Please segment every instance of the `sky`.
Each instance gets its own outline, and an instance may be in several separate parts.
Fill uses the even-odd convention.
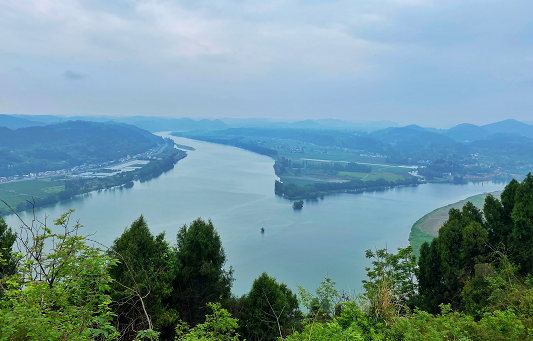
[[[290,120],[332,118],[356,121],[389,120],[405,124],[415,123],[430,126],[449,126],[463,122],[483,124],[511,118],[533,122],[533,1],[529,0],[307,0],[186,0],[180,1],[148,0],[0,0],[0,114],[150,116],[205,118],[266,118]]]

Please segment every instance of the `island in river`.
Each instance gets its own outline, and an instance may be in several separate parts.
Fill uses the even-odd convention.
[[[336,281],[341,290],[359,291],[361,280],[366,278],[365,268],[372,264],[364,256],[364,250],[387,247],[391,251],[408,245],[408,236],[413,222],[425,214],[437,208],[480,193],[501,190],[505,185],[490,182],[455,185],[447,184],[429,184],[391,188],[354,194],[341,193],[330,195],[324,200],[304,202],[303,210],[293,210],[292,202],[274,194],[273,185],[277,178],[272,168],[274,161],[270,158],[237,148],[174,137],[175,142],[196,148],[171,170],[154,179],[144,182],[136,181],[132,188],[121,187],[89,193],[64,202],[36,209],[34,216],[56,218],[70,209],[76,209],[71,218],[84,225],[83,232],[104,245],[109,245],[142,214],[154,234],[165,232],[169,240],[174,239],[180,227],[198,218],[211,219],[221,237],[228,260],[227,267],[232,266],[235,270],[234,293],[239,296],[248,292],[254,279],[266,272],[284,282],[293,290],[297,290],[297,284],[313,291],[326,276]],[[21,224],[16,216],[9,215],[5,220],[9,226],[15,228]],[[34,217],[31,211],[20,213],[21,220],[31,222]],[[265,234],[258,233],[263,226]]]

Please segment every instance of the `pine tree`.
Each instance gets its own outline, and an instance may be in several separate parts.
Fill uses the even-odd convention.
[[[15,274],[16,270],[16,265],[15,260],[12,253],[12,248],[16,239],[16,234],[12,232],[11,228],[8,227],[0,213],[0,278],[11,275]]]
[[[118,265],[110,269],[110,274],[114,280],[112,295],[114,312],[118,315],[115,320],[117,328],[123,335],[129,335],[132,339],[139,330],[152,329],[162,332],[164,337],[168,337],[173,334],[173,329],[178,318],[177,312],[169,306],[172,289],[172,283],[176,276],[175,261],[175,252],[165,240],[165,235],[162,233],[154,237],[150,231],[144,217],[140,216],[130,227],[126,229],[120,237],[115,240],[110,250],[110,255],[119,261]]]
[[[174,299],[180,314],[180,318],[192,326],[205,322],[205,316],[210,310],[206,303],[222,301],[230,297],[233,278],[233,272],[232,267],[228,270],[224,269],[226,262],[226,255],[219,235],[216,231],[211,221],[206,222],[199,218],[188,226],[184,225],[177,234],[177,259],[178,275],[174,283]]]

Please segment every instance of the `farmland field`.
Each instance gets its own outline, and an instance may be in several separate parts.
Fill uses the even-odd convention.
[[[57,193],[63,191],[64,187],[63,183],[47,178],[48,179],[29,180],[12,182],[3,184],[0,185],[0,200],[6,201],[11,207],[15,208],[20,203],[24,203],[28,200],[41,198],[45,198],[50,194]],[[9,209],[2,203],[0,207],[0,211],[6,211]]]

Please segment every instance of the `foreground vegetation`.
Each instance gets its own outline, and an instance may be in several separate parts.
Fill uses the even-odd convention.
[[[109,339],[132,340],[366,340],[533,340],[533,177],[530,173],[523,182],[511,181],[501,195],[501,201],[488,194],[482,211],[469,202],[461,209],[451,208],[448,219],[432,242],[422,244],[419,260],[410,247],[398,249],[395,254],[385,250],[367,250],[365,254],[372,262],[360,295],[339,292],[331,279],[326,278],[313,293],[299,286],[298,294],[266,273],[254,280],[248,293],[238,298],[230,293],[234,269],[226,267],[226,257],[220,238],[211,221],[197,220],[180,228],[173,243],[168,242],[164,233],[154,237],[142,215],[108,248],[93,246],[100,244],[80,235],[80,224],[69,224],[70,211],[59,218],[53,228],[37,221],[22,225],[16,235],[0,218],[0,340],[100,340]]]

